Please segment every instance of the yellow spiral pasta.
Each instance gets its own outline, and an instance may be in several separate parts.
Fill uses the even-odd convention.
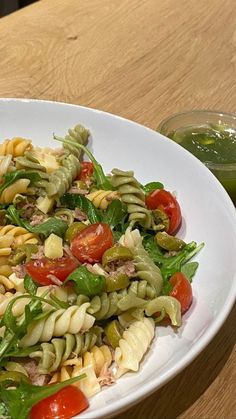
[[[137,321],[132,324],[123,334],[122,338],[119,342],[119,346],[115,350],[115,360],[117,364],[118,368],[116,375],[116,379],[130,370],[133,371],[138,371],[140,362],[147,351],[150,344],[154,336],[155,326],[153,319],[149,318],[145,318],[141,321]]]
[[[1,144],[0,145],[0,154],[1,156],[6,155],[11,155],[15,157],[23,156],[25,152],[31,149],[32,147],[31,141],[20,137],[15,137],[11,139],[7,139]]]
[[[17,194],[23,194],[27,193],[27,189],[30,183],[30,180],[28,179],[19,179],[11,185],[9,186],[5,189],[4,190],[0,196],[0,203],[3,204],[8,204],[12,203],[14,199]]]
[[[119,199],[119,193],[116,191],[97,190],[97,191],[92,192],[87,195],[86,194],[86,198],[90,200],[94,205],[97,208],[104,210],[106,210],[110,202],[115,199]]]
[[[17,227],[9,224],[9,225],[4,226],[0,226],[0,256],[10,255],[11,251],[8,250],[14,248],[20,245],[25,244],[35,244],[39,243],[39,238],[36,234],[28,232],[25,228],[21,227]],[[6,254],[1,253],[1,243],[7,242],[7,240],[8,240],[9,245],[5,251],[10,251]]]
[[[83,379],[73,384],[80,388],[87,398],[89,398],[98,393],[101,389],[98,378],[97,378],[94,370],[92,365],[89,365],[81,369],[81,364],[79,360],[77,366],[75,361],[73,365],[69,366],[64,366],[57,372],[53,375],[49,383],[49,384],[61,382],[65,381],[71,378],[80,376],[82,374],[86,374],[86,377]]]
[[[66,309],[61,309],[51,312],[46,316],[41,319],[37,320],[31,322],[29,326],[26,334],[20,342],[20,347],[27,347],[32,346],[39,342],[48,342],[54,337],[59,337],[63,336],[67,333],[75,334],[81,332],[89,330],[93,325],[95,321],[95,317],[85,312],[90,305],[89,303],[84,303],[79,307],[74,305]]]
[[[61,369],[52,376],[50,383],[55,382],[60,382],[79,375],[84,372],[88,371],[87,381],[82,380],[79,385],[80,387],[85,393],[88,398],[100,391],[100,387],[98,379],[104,367],[108,368],[112,362],[112,356],[110,348],[106,345],[102,345],[101,347],[94,346],[91,350],[84,353],[83,356],[66,360],[62,365]]]

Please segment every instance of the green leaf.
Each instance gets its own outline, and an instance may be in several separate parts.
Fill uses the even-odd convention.
[[[65,193],[60,199],[61,204],[66,207],[70,209],[74,209],[77,208],[81,209],[81,211],[85,212],[90,222],[93,224],[101,221],[101,217],[100,213],[90,200],[88,200],[85,196],[77,194],[73,194]]]
[[[65,387],[74,383],[86,377],[86,374],[81,374],[81,375],[59,383],[46,386],[36,386],[28,383],[22,380],[17,388],[13,388],[7,389],[3,382],[0,386],[0,401],[5,404],[5,411],[9,413],[11,419],[27,419],[29,414],[32,407],[40,401],[54,394]],[[2,409],[4,407],[2,403]]]
[[[194,276],[199,265],[199,263],[195,261],[194,262],[190,262],[185,264],[181,267],[181,271],[187,278],[191,283]]]
[[[141,186],[145,193],[146,194],[148,194],[156,190],[163,189],[164,189],[164,185],[162,183],[158,182],[150,182],[145,185]]]
[[[101,275],[94,274],[88,271],[88,269],[84,266],[80,266],[80,267],[73,271],[69,276],[64,283],[68,282],[69,281],[73,281],[74,283],[75,289],[77,294],[80,294],[85,295],[89,297],[97,295],[104,291],[106,283],[105,277]]]
[[[32,277],[27,274],[24,278],[24,287],[27,292],[31,295],[36,295],[37,290],[38,288],[34,281],[33,281]]]
[[[68,227],[67,223],[64,221],[58,218],[53,218],[55,217],[50,218],[43,223],[35,226],[33,226],[27,221],[20,217],[20,211],[16,209],[14,205],[10,205],[7,210],[7,215],[6,215],[10,222],[15,225],[26,228],[29,232],[35,233],[43,236],[46,238],[52,233],[53,233],[61,237],[63,237]]]
[[[103,222],[109,224],[110,228],[113,229],[123,222],[127,215],[127,206],[124,204],[119,200],[113,200],[108,206],[106,212],[104,213]]]
[[[7,173],[3,176],[4,180],[4,182],[0,187],[0,196],[4,190],[9,186],[15,182],[20,179],[28,179],[30,180],[30,184],[33,185],[36,183],[41,180],[41,176],[36,172],[27,171],[23,170],[18,170],[13,172]]]

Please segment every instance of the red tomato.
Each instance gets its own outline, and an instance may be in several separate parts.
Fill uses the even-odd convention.
[[[102,258],[104,252],[113,245],[113,237],[112,232],[108,224],[102,223],[96,223],[87,227],[80,231],[76,237],[72,240],[71,245],[71,250],[73,255],[82,263],[87,262],[91,263],[100,262]]]
[[[87,408],[89,404],[87,399],[80,389],[72,385],[70,385],[60,390],[56,393],[42,400],[32,407],[30,414],[30,419],[68,419],[78,414]]]
[[[179,205],[177,201],[173,195],[169,192],[163,189],[159,190],[156,190],[147,195],[145,200],[147,208],[152,210],[159,209],[165,212],[169,218],[170,223],[169,225],[168,234],[173,234],[177,231],[180,226],[182,217],[181,214],[181,210]]]
[[[69,256],[63,256],[62,258],[56,259],[49,259],[45,257],[44,258],[32,260],[25,265],[27,273],[35,280],[42,285],[49,285],[54,283],[47,275],[53,275],[57,277],[60,281],[64,281],[69,275],[73,271],[77,268],[79,264],[77,260]]]
[[[85,161],[81,163],[81,168],[80,172],[78,176],[78,180],[84,181],[91,177],[93,173],[94,169],[93,163],[91,162],[87,162]]]
[[[176,298],[180,303],[181,305],[181,312],[182,314],[186,312],[189,308],[192,302],[193,297],[192,294],[192,288],[190,282],[182,272],[175,272],[177,273],[173,274],[169,280],[173,288],[169,295]]]

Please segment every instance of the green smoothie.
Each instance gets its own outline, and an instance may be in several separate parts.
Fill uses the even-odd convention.
[[[173,131],[168,134],[168,137],[178,143],[193,154],[207,166],[215,175],[226,189],[234,203],[236,206],[236,130],[226,125],[204,124],[206,125],[195,125]]]

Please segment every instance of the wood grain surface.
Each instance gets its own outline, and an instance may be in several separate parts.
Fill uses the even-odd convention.
[[[96,108],[117,114],[153,128],[157,127],[162,119],[175,112],[197,108],[205,108],[236,112],[236,0],[230,0],[71,0],[42,0],[0,20],[0,96],[47,99],[68,102]],[[154,419],[236,419],[236,371],[235,330],[236,312],[234,308],[221,330],[210,344],[189,367],[161,389],[117,418]]]

